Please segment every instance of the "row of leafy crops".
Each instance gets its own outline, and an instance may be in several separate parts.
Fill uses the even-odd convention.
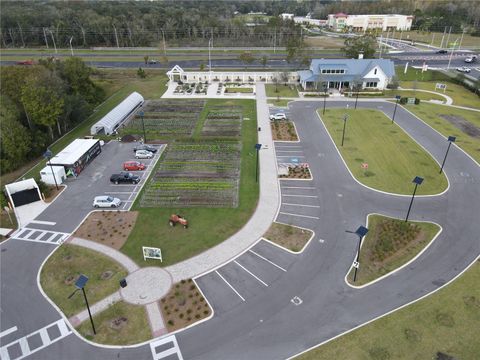
[[[208,113],[203,127],[201,133],[202,136],[207,137],[229,137],[238,138],[241,136],[242,120],[242,112],[241,108],[235,107],[226,108],[224,107],[216,107],[210,109]]]

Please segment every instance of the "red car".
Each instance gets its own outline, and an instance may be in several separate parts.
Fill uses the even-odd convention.
[[[128,161],[123,164],[124,171],[133,171],[144,170],[145,168],[145,164],[137,161]]]
[[[32,60],[24,60],[16,62],[17,65],[34,65],[34,61]]]

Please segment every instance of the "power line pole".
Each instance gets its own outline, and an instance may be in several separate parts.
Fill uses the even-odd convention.
[[[463,39],[465,32],[465,30],[463,30],[462,33],[459,45],[457,49],[457,50],[461,50],[460,49]]]
[[[52,39],[54,45],[55,53],[57,53],[57,50],[55,41],[53,33],[50,29],[48,29],[51,35]]]
[[[119,42],[117,32],[115,25],[111,25],[113,26],[116,40],[117,48],[119,48]]]
[[[449,46],[449,40],[452,28],[452,26],[450,26],[449,31],[446,42],[446,47],[448,50]]]
[[[49,48],[47,37],[46,32],[44,27],[43,30],[43,31],[45,42],[47,49]]]
[[[276,28],[275,26],[274,32],[274,36],[273,49],[274,53],[276,53]]]
[[[444,33],[443,33],[441,42],[440,46],[441,50],[443,47],[444,39],[446,32],[446,28],[447,28],[445,25],[444,29]]]
[[[167,56],[166,51],[166,47],[165,36],[164,31],[165,30],[161,29],[162,33],[163,43],[164,56],[166,57]]]

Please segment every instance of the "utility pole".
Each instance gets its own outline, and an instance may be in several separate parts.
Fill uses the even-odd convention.
[[[74,56],[73,47],[72,49],[72,44],[73,36],[72,36],[69,41],[71,53],[72,58]]]
[[[456,43],[458,40],[458,38],[457,38],[454,43],[452,48],[452,52],[451,50],[449,60],[447,67],[447,70],[449,70],[453,54],[455,50]]]
[[[114,29],[115,36],[117,47],[118,49],[119,47],[119,42],[117,32],[115,25],[112,25]]]
[[[441,50],[443,47],[444,39],[446,32],[446,28],[447,28],[445,25],[444,31],[441,42],[440,47]]]
[[[57,50],[55,41],[53,33],[50,29],[47,30],[50,32],[52,39],[54,45],[55,53],[57,53]]]
[[[47,37],[46,32],[44,27],[43,30],[43,31],[45,42],[47,49],[49,48],[48,41],[47,42]]]
[[[274,29],[274,36],[273,49],[275,55],[276,52],[276,26]]]
[[[434,41],[435,37],[435,33],[433,33],[432,36],[431,44],[429,45],[433,46]]]
[[[162,33],[163,43],[164,56],[166,57],[167,56],[166,51],[166,47],[165,36],[164,31],[165,30],[161,29]]]
[[[460,50],[460,49],[463,39],[465,32],[465,30],[463,30],[462,33],[459,45],[457,49]]]
[[[382,47],[383,33],[380,38],[380,42],[379,43],[380,47],[380,51],[379,58],[382,58]]]
[[[452,26],[450,26],[448,36],[447,35],[446,47],[448,50],[449,44],[449,40],[452,28]]]

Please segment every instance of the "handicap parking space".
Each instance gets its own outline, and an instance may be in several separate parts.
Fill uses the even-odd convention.
[[[269,287],[286,273],[295,260],[296,256],[266,241],[262,240],[253,247],[240,256],[226,264],[218,269],[196,279],[195,280],[214,309],[217,316],[230,310],[234,307],[250,301],[259,295],[267,291]]]

